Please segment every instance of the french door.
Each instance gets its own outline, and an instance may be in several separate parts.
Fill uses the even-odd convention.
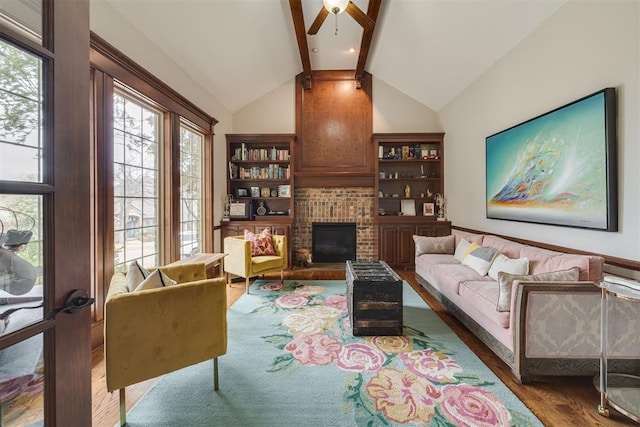
[[[0,425],[91,426],[91,365],[90,328],[92,311],[88,294],[91,288],[92,233],[90,116],[89,110],[89,0],[14,0],[0,4]]]

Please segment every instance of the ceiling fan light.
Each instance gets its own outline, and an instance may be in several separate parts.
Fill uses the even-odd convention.
[[[345,10],[349,3],[349,0],[322,0],[324,6],[329,12],[337,15],[337,14],[341,13]]]

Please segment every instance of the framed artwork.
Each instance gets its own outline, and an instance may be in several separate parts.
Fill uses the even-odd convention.
[[[236,196],[239,197],[247,197],[249,196],[249,192],[247,188],[236,188]]]
[[[607,88],[486,138],[486,218],[547,224],[612,231],[617,231],[617,145],[616,122],[616,94],[614,88]]]
[[[435,204],[431,202],[427,202],[429,203],[423,203],[423,215],[426,216],[434,216],[435,214]]]
[[[255,186],[251,186],[253,187],[250,187],[251,193],[251,197],[255,198],[259,198],[260,196],[260,188]]]
[[[261,189],[261,197],[266,198],[270,197],[271,191],[269,187],[264,187],[262,188]]]
[[[229,214],[230,218],[239,219],[244,219],[248,218],[247,204],[243,202],[231,202],[229,205]]]
[[[414,200],[410,199],[403,199],[405,200],[401,200],[401,211],[404,216],[415,216],[416,214],[415,208],[415,204]]]
[[[291,195],[291,186],[289,185],[279,185],[278,188],[278,197],[290,197]]]

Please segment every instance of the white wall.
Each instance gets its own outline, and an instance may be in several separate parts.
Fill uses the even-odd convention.
[[[225,134],[231,132],[233,115],[221,105],[206,89],[196,82],[176,63],[143,35],[113,8],[103,1],[97,0],[92,0],[90,10],[90,29],[145,69],[217,120],[218,124],[214,128],[214,194],[221,195],[226,193],[226,147]],[[222,216],[222,209],[221,198],[215,199],[214,224],[217,224]],[[214,239],[219,244],[219,232]],[[135,43],[130,42],[135,39]]]
[[[640,83],[639,3],[634,0],[622,1],[570,1],[441,111],[438,116],[446,132],[445,193],[448,205],[448,217],[455,225],[636,260],[640,259],[639,206],[640,175],[638,166],[640,133],[638,123],[640,115],[639,99]],[[616,87],[618,99],[619,203],[619,232],[607,232],[486,219],[485,210],[485,138],[493,134],[599,90],[605,87]]]
[[[233,115],[233,133],[295,133],[295,76],[291,80],[248,105],[237,111]]]
[[[442,132],[443,129],[435,112],[419,102],[401,92],[374,76],[373,81],[373,133],[415,132]]]

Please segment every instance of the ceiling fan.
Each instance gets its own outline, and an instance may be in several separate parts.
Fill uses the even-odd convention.
[[[323,0],[323,6],[317,15],[309,29],[307,34],[312,35],[316,35],[329,13],[336,15],[345,11],[366,30],[370,30],[374,27],[375,22],[355,4],[351,1],[347,0]]]

